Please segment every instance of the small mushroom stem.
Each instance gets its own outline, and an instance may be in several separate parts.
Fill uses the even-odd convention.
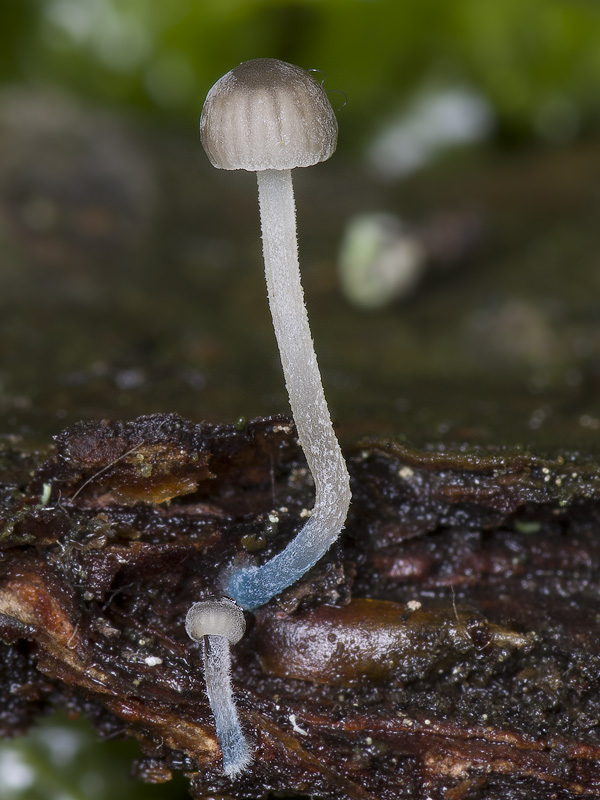
[[[326,553],[338,536],[345,522],[351,497],[348,471],[332,425],[311,336],[300,277],[297,246],[295,204],[290,170],[269,170],[257,172],[266,280],[270,307],[291,407],[299,438],[315,483],[315,501],[311,517],[294,539],[285,549],[262,566],[238,569],[231,574],[228,587],[229,595],[244,609],[253,609],[262,605],[299,579]]]
[[[226,637],[218,635],[208,635],[203,637],[202,649],[203,653],[204,674],[209,702],[214,717],[217,736],[222,752],[223,771],[231,780],[251,763],[252,757],[247,741],[242,731],[232,692],[231,677],[230,643]]]
[[[217,738],[221,747],[224,773],[232,779],[250,764],[252,757],[249,746],[241,728],[233,696],[231,684],[231,668],[230,645],[238,642],[245,632],[245,621],[243,612],[230,598],[210,598],[193,604],[187,612],[185,624],[186,632],[191,639],[202,644],[204,673],[209,702],[215,721]]]

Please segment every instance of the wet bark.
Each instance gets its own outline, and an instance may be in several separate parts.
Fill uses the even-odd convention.
[[[174,769],[187,773],[194,798],[263,796],[271,790],[330,798],[569,798],[600,796],[600,717],[598,615],[600,482],[595,461],[564,452],[548,460],[518,449],[487,448],[416,450],[390,442],[365,442],[347,454],[354,492],[352,512],[340,543],[304,580],[249,618],[249,633],[233,651],[233,680],[243,725],[257,750],[253,766],[232,785],[224,778],[202,677],[200,652],[184,633],[183,620],[190,603],[219,591],[223,570],[238,558],[264,560],[290,540],[311,503],[312,486],[292,425],[286,418],[257,419],[242,427],[187,423],[175,415],[152,415],[126,423],[91,422],[75,425],[56,437],[54,449],[44,457],[6,450],[2,464],[2,531],[0,566],[0,629],[3,645],[1,728],[5,735],[22,732],[47,705],[61,703],[90,717],[102,735],[135,735],[145,752],[136,772],[149,781],[167,780]]]

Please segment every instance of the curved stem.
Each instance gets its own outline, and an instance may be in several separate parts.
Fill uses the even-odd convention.
[[[217,736],[222,751],[223,769],[226,775],[232,779],[249,765],[252,759],[252,755],[240,725],[231,687],[231,665],[229,641],[224,636],[208,635],[203,638],[203,651],[204,673],[209,703],[214,716]]]
[[[297,580],[323,556],[337,538],[346,518],[351,497],[348,471],[333,429],[311,336],[301,283],[297,249],[295,207],[290,170],[266,170],[257,173],[266,280],[272,317],[291,407],[301,444],[314,480],[316,493],[311,518],[284,550],[260,567],[242,568],[231,575],[228,588],[231,596],[243,608],[252,609],[262,605]]]

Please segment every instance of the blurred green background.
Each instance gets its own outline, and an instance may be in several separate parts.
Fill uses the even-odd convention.
[[[170,0],[161,3],[144,0],[3,0],[0,80],[63,86],[104,103],[131,106],[186,124],[198,114],[204,95],[215,79],[242,60],[268,55],[326,72],[326,88],[346,91],[348,104],[343,147],[362,143],[410,96],[426,88],[460,84],[474,88],[492,105],[498,136],[514,139],[569,135],[598,126],[600,101],[600,6],[593,0],[303,0]]]
[[[396,118],[424,98],[459,88],[470,99],[479,123],[470,138],[499,148],[560,146],[580,138],[592,138],[600,126],[600,3],[590,0],[273,0],[2,0],[0,35],[0,84],[34,88],[54,88],[79,95],[97,106],[127,110],[157,123],[194,132],[205,94],[216,79],[242,60],[263,56],[275,57],[324,72],[326,89],[341,91],[338,103],[331,94],[334,107],[344,107],[339,149],[348,164],[363,158],[393,125]],[[187,796],[183,778],[159,788],[126,781],[133,749],[114,751],[115,744],[96,746],[89,726],[74,727],[59,717],[22,740],[14,740],[0,749],[0,797],[4,800],[114,800]],[[63,751],[56,749],[62,735]]]

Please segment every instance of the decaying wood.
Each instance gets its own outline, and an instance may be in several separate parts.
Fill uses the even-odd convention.
[[[545,459],[519,450],[416,450],[390,442],[365,442],[348,455],[355,499],[342,541],[304,580],[249,618],[249,633],[233,651],[234,683],[242,720],[256,748],[256,762],[232,785],[221,775],[219,753],[203,684],[200,653],[184,632],[183,620],[190,603],[219,591],[223,570],[237,560],[266,559],[292,536],[311,505],[311,482],[289,419],[258,419],[243,427],[188,424],[175,415],[153,415],[128,423],[88,422],[71,427],[57,437],[53,451],[38,457],[7,450],[1,456],[0,627],[4,656],[0,670],[1,730],[6,735],[22,732],[48,704],[61,703],[90,717],[101,734],[137,736],[145,753],[136,770],[146,781],[167,781],[174,769],[188,773],[193,797],[261,797],[272,791],[357,800],[427,797],[451,800],[600,797],[600,646],[597,632],[600,609],[600,480],[595,462],[574,454]]]

